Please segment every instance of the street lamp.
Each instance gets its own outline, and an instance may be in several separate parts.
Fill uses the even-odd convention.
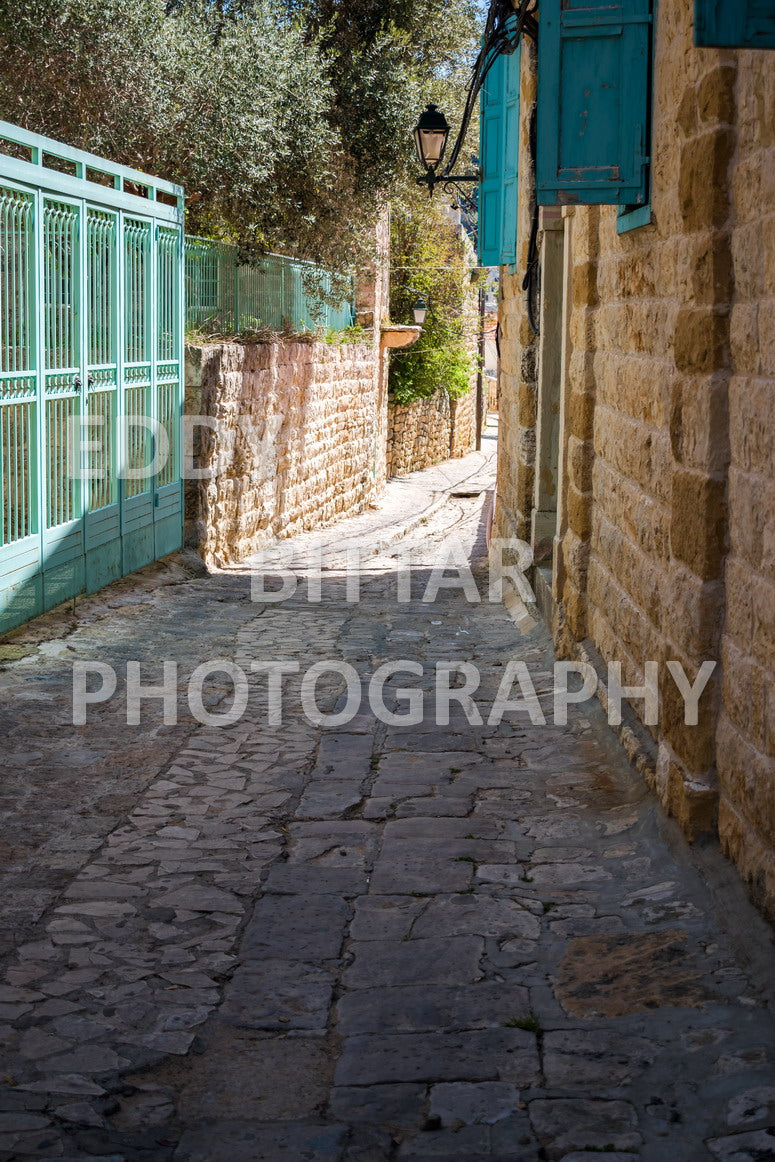
[[[428,304],[424,299],[420,298],[413,305],[413,314],[415,322],[418,326],[422,327],[425,322],[428,310]]]
[[[414,131],[414,140],[419,161],[424,167],[427,173],[434,173],[442,161],[446,148],[450,127],[444,115],[435,104],[429,103],[426,109],[422,114]]]
[[[426,172],[415,180],[420,184],[427,184],[431,197],[437,184],[441,185],[447,192],[453,189],[464,202],[469,202],[457,184],[461,182],[479,183],[479,175],[453,175],[451,171],[457,156],[457,148],[453,155],[451,161],[442,172],[438,172],[444,159],[450,127],[443,112],[434,104],[430,103],[421,115],[413,133],[418,158]]]
[[[392,289],[404,291],[411,295],[416,296],[411,308],[416,326],[422,327],[425,323],[428,312],[434,317],[430,296],[414,287],[402,284],[394,284]]]

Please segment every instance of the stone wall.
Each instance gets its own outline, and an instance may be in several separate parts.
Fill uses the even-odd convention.
[[[210,473],[210,479],[188,480],[186,487],[186,539],[210,565],[222,566],[242,558],[267,541],[322,526],[362,510],[375,496],[379,479],[380,381],[374,344],[278,343],[260,344],[221,343],[187,348],[186,414],[214,417],[218,432],[199,426],[194,433],[194,462],[197,470]]]
[[[451,448],[450,453],[452,458],[457,458],[465,456],[476,446],[476,393],[475,387],[464,396],[454,401],[451,407]]]
[[[389,359],[381,344],[381,329],[389,316],[389,297],[390,213],[387,207],[376,222],[374,258],[371,269],[361,271],[356,281],[356,323],[371,331],[371,336],[375,400],[374,423],[374,440],[376,464],[375,488],[378,495],[384,488],[387,476],[388,402],[388,381]]]
[[[529,147],[530,119],[536,96],[536,71],[535,48],[527,39],[522,46],[520,82],[520,133],[518,166],[521,177],[518,204],[517,264],[515,269],[501,268],[499,290],[499,384],[497,394],[499,418],[498,467],[494,532],[497,537],[529,539],[530,518],[534,480],[536,407],[536,370],[537,344],[524,309],[524,296],[521,286],[527,264],[528,248],[533,208],[533,167]]]
[[[733,291],[730,321],[731,375],[728,388],[730,462],[727,493],[729,550],[725,571],[726,616],[722,641],[723,691],[716,752],[720,786],[719,830],[725,850],[738,863],[757,900],[775,914],[775,548],[775,222],[775,57],[771,52],[730,53],[733,64],[722,66],[730,75],[727,88],[737,127],[733,167],[730,244]]]
[[[447,459],[465,456],[475,445],[476,401],[475,392],[471,391],[460,399],[450,401],[446,394],[438,392],[431,397],[402,406],[389,399],[388,411],[387,473],[390,478],[428,467]]]
[[[775,493],[772,429],[775,415],[775,153],[773,53],[694,49],[691,0],[661,0],[658,7],[653,110],[652,224],[618,235],[615,207],[565,208],[561,380],[555,386],[560,416],[557,523],[553,558],[554,634],[559,654],[622,661],[625,684],[642,684],[646,659],[660,662],[660,723],[641,731],[644,771],[688,836],[717,831],[763,907],[775,917],[775,739],[772,686],[775,651],[775,562],[771,518]],[[499,535],[530,537],[536,463],[536,346],[529,332],[517,276],[504,271],[501,310],[501,444],[496,525]],[[664,663],[676,659],[693,680],[703,660],[719,663],[700,703],[700,724],[685,726],[681,699]],[[518,270],[524,271],[531,187],[521,170]],[[534,63],[523,54],[522,165]],[[642,717],[643,702],[632,699],[632,711]]]

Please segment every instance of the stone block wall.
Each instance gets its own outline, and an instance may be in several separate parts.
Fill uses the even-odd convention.
[[[471,390],[464,396],[454,401],[451,406],[451,445],[450,454],[452,458],[458,458],[464,456],[475,447],[476,439],[476,390]]]
[[[485,378],[486,402],[486,409],[488,413],[497,413],[499,406],[498,396],[497,379],[489,376]]]
[[[476,404],[475,393],[471,391],[460,399],[451,401],[444,393],[438,392],[431,397],[403,405],[390,400],[388,406],[387,472],[389,477],[401,475],[428,467],[447,459],[465,456],[475,445]]]
[[[497,397],[499,418],[498,466],[494,535],[502,539],[515,537],[528,540],[534,481],[536,411],[536,364],[538,345],[528,323],[521,284],[527,264],[528,248],[533,208],[532,190],[533,168],[529,146],[530,119],[536,97],[536,53],[531,41],[525,40],[522,45],[520,82],[519,171],[521,176],[518,207],[517,261],[515,269],[501,267],[498,311],[500,356]]]
[[[715,742],[720,789],[719,829],[723,847],[740,867],[757,901],[775,915],[775,160],[775,56],[771,53],[735,53],[737,67],[729,81],[730,102],[734,102],[737,130],[733,170],[730,242],[733,293],[730,320],[731,376],[728,383],[729,463],[727,503],[729,548],[725,570],[726,615],[722,640],[722,705]]]
[[[565,417],[563,524],[559,531],[562,565],[555,591],[560,603],[559,639],[591,640],[605,661],[621,660],[625,684],[641,685],[646,659],[660,662],[662,708],[659,725],[652,728],[657,754],[653,778],[662,801],[690,835],[714,829],[718,790],[714,740],[720,684],[718,669],[702,698],[699,725],[685,726],[682,699],[664,663],[678,659],[692,679],[705,659],[718,659],[724,606],[725,480],[728,455],[726,404],[730,286],[728,173],[733,150],[734,70],[718,52],[692,48],[692,6],[683,0],[663,0],[658,14],[653,118],[652,224],[618,235],[615,207],[575,208],[567,217],[569,319]],[[642,703],[632,700],[635,712],[642,715]]]
[[[771,693],[775,663],[775,557],[772,516],[775,499],[775,128],[775,54],[694,48],[691,0],[659,0],[653,102],[652,224],[619,235],[615,207],[567,207],[564,211],[565,271],[562,378],[556,393],[561,410],[559,504],[553,575],[555,641],[560,654],[622,661],[624,684],[642,684],[646,659],[660,662],[660,722],[649,730],[653,759],[643,765],[662,801],[690,837],[714,832],[739,866],[760,905],[775,918],[775,699]],[[524,269],[530,192],[521,178],[518,275],[504,271],[501,310],[501,446],[496,521],[497,534],[529,537],[535,463],[535,352],[518,283]],[[701,701],[698,726],[684,724],[683,703],[664,664],[678,659],[692,681],[704,660],[718,663]],[[523,54],[522,138],[535,65]],[[632,699],[632,711],[642,718],[643,702]]]
[[[218,431],[198,426],[194,433],[194,463],[197,470],[210,473],[210,478],[186,481],[186,539],[210,565],[223,566],[240,559],[268,541],[318,527],[361,511],[375,495],[378,486],[380,433],[384,427],[380,406],[380,380],[376,345],[277,342],[264,344],[215,343],[187,349],[186,414],[213,417]]]

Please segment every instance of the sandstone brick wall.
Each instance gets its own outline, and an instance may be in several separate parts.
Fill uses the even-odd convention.
[[[451,458],[463,457],[475,447],[476,439],[476,390],[471,390],[468,394],[454,401],[451,407]]]
[[[392,477],[429,467],[444,460],[463,456],[475,446],[476,399],[473,391],[457,400],[450,401],[446,394],[439,392],[433,396],[404,406],[389,399],[388,410],[387,474]]]
[[[775,56],[770,52],[732,54],[736,67],[729,97],[734,102],[737,130],[733,170],[730,247],[733,293],[730,323],[731,371],[728,396],[730,462],[728,486],[728,556],[726,562],[726,616],[722,641],[723,689],[716,753],[720,785],[719,831],[726,851],[737,862],[753,890],[754,898],[775,914],[775,464],[775,116]]]
[[[574,209],[565,229],[570,252],[569,354],[566,397],[564,520],[560,530],[563,566],[559,595],[564,624],[557,628],[573,640],[591,639],[606,661],[621,660],[626,683],[641,684],[647,658],[661,662],[662,721],[652,731],[658,744],[655,780],[661,799],[690,835],[713,828],[717,795],[714,744],[719,678],[717,672],[702,700],[700,725],[685,727],[681,698],[663,663],[678,659],[693,678],[703,660],[718,658],[724,604],[723,563],[725,543],[724,496],[728,446],[725,415],[729,283],[727,169],[731,160],[731,69],[722,63],[720,52],[692,49],[692,7],[684,0],[664,0],[658,15],[654,99],[652,202],[654,224],[617,236],[614,207]]]
[[[514,269],[501,268],[499,300],[500,354],[498,398],[499,426],[497,494],[494,522],[494,535],[502,539],[513,537],[528,539],[534,479],[536,408],[536,371],[537,341],[531,331],[524,308],[524,296],[521,286],[526,268],[532,211],[532,164],[529,148],[530,118],[536,95],[535,51],[530,41],[525,41],[522,48],[520,86],[520,113],[519,172],[521,176],[518,206],[517,262]]]
[[[265,344],[220,343],[187,348],[186,414],[212,416],[219,422],[217,435],[204,428],[196,428],[194,450],[197,469],[212,469],[212,479],[186,482],[186,541],[199,549],[206,562],[220,567],[242,558],[267,541],[324,525],[361,510],[375,496],[379,474],[380,384],[374,344],[277,343]]]
[[[652,182],[653,224],[618,236],[615,207],[569,207],[564,211],[566,261],[564,367],[558,398],[562,407],[558,527],[554,553],[555,641],[564,657],[587,651],[623,663],[625,683],[641,684],[646,659],[661,662],[661,717],[652,731],[655,763],[645,766],[663,802],[690,836],[717,830],[763,907],[775,917],[775,754],[772,683],[775,658],[775,553],[773,549],[775,364],[775,57],[772,53],[693,48],[691,0],[659,0],[657,24]],[[496,526],[500,535],[528,536],[535,465],[534,420],[535,350],[518,285],[525,262],[529,200],[523,176],[520,203],[519,276],[504,272],[501,312],[501,447]],[[681,699],[663,663],[679,659],[692,680],[705,659],[720,663],[700,703],[700,725],[685,726]],[[533,72],[523,56],[522,138]]]
[[[490,413],[497,413],[499,405],[498,397],[497,378],[487,376],[485,380],[485,389],[487,393],[486,400],[486,410]]]

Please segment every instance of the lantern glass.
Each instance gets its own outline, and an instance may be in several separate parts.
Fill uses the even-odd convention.
[[[428,309],[427,304],[423,299],[418,299],[412,307],[415,324],[422,327],[424,325],[426,318]]]
[[[443,113],[433,104],[429,104],[427,108],[422,114],[414,131],[414,138],[418,158],[426,170],[433,171],[441,164],[446,148],[450,128]]]

